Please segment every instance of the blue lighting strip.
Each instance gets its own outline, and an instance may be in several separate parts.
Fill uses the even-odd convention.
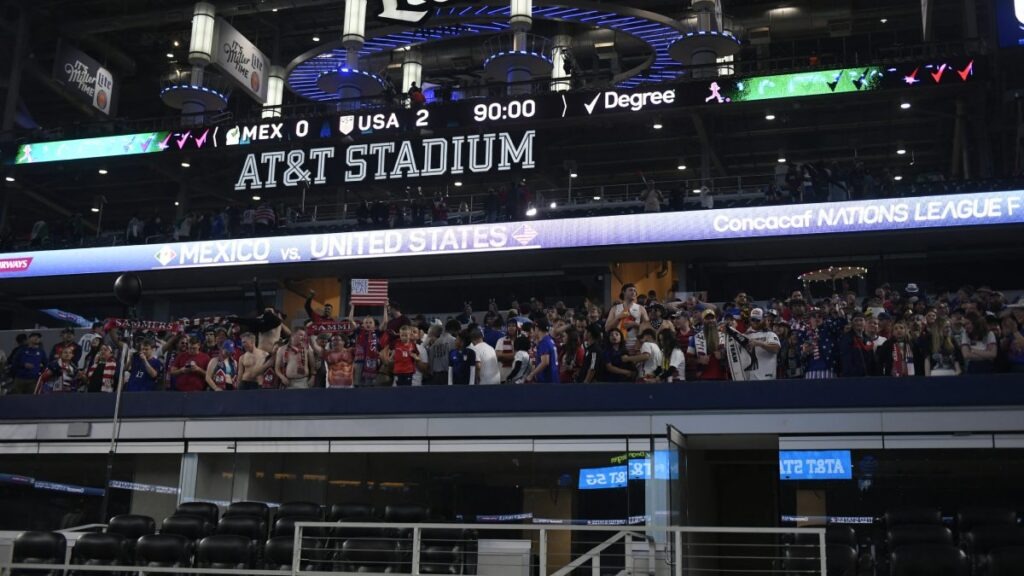
[[[168,92],[182,90],[199,91],[212,94],[226,102],[228,98],[223,94],[207,87],[188,84],[173,84],[161,90],[160,95],[161,96]]]
[[[529,51],[507,51],[509,52],[502,51],[488,57],[483,63],[483,67],[486,68],[490,62],[501,57],[517,55],[535,57],[550,63],[552,62],[551,58],[543,54]]]
[[[619,88],[634,88],[644,83],[673,81],[684,73],[684,67],[669,55],[669,46],[684,37],[683,33],[668,25],[607,10],[587,10],[562,6],[540,6],[533,9],[533,17],[540,19],[581,23],[601,29],[609,29],[629,34],[646,43],[654,51],[654,60],[648,69],[639,75],[619,83]],[[462,22],[396,33],[367,39],[359,55],[365,57],[402,47],[439,40],[500,32],[509,28],[508,22],[496,20],[489,22]],[[338,100],[338,95],[321,90],[316,81],[322,74],[335,71],[344,66],[346,55],[343,49],[333,49],[299,64],[290,74],[288,80],[290,88],[299,95],[314,101]],[[441,18],[459,18],[508,17],[510,6],[486,6],[461,6],[437,8],[435,16]]]

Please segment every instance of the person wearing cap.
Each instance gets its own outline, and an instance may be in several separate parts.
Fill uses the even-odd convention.
[[[726,373],[721,363],[724,356],[723,350],[724,344],[717,322],[717,316],[715,310],[710,308],[703,311],[701,315],[702,324],[689,339],[687,353],[695,359],[698,380],[726,380]]]
[[[49,356],[52,360],[61,358],[63,349],[68,348],[72,349],[72,360],[77,367],[82,355],[82,348],[75,340],[75,333],[73,327],[65,327],[61,332],[61,341],[55,344],[52,348]]]
[[[209,362],[206,372],[206,384],[214,391],[234,390],[237,386],[239,377],[238,364],[234,358],[235,347],[233,341],[227,340],[221,344],[218,356]]]
[[[559,383],[558,352],[554,340],[549,334],[550,326],[546,319],[540,318],[533,324],[532,339],[536,344],[535,367],[526,377],[526,382],[549,383]]]
[[[11,363],[13,370],[14,381],[9,393],[14,394],[33,394],[40,375],[47,364],[47,356],[41,345],[42,335],[38,332],[32,332],[28,337],[26,344],[18,349],[12,354]]]
[[[761,308],[752,308],[749,314],[749,321],[750,325],[745,334],[749,341],[748,351],[756,356],[757,362],[751,364],[752,368],[747,370],[747,380],[774,380],[777,376],[777,355],[781,348],[781,343],[777,334],[771,329],[766,321],[766,312]]]

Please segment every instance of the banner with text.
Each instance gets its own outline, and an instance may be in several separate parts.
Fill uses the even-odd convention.
[[[686,212],[669,212],[600,217],[321,234],[132,246],[43,251],[11,254],[0,256],[0,278],[31,277],[286,263],[351,260],[442,254],[495,253],[530,250],[674,243],[698,241],[888,231],[994,225],[1024,224],[1024,190],[1014,191],[815,204],[758,207]]]
[[[78,49],[60,40],[58,46],[53,71],[53,78],[72,94],[106,115],[111,115],[114,105],[115,77],[97,61]]]
[[[260,104],[266,103],[268,92],[268,76],[270,69],[270,63],[267,57],[250,41],[223,18],[217,18],[212,65],[218,68],[234,81],[248,94]]]

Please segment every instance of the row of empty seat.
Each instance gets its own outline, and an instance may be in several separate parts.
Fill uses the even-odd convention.
[[[411,531],[353,526],[343,524],[376,522],[413,523],[427,521],[431,513],[427,507],[412,505],[387,507],[379,518],[372,507],[359,504],[334,505],[326,511],[316,503],[300,502],[285,503],[278,507],[270,526],[271,510],[265,503],[239,502],[229,505],[221,518],[216,504],[201,502],[182,503],[172,515],[164,519],[157,534],[155,519],[147,516],[131,514],[112,517],[103,533],[88,533],[80,536],[71,552],[71,564],[98,566],[129,565],[156,567],[185,567],[239,569],[290,569],[292,565],[295,524],[299,522],[321,522],[325,520],[341,524],[328,528],[310,528],[304,535],[300,557],[302,565],[309,569],[360,572],[410,571],[412,552]],[[420,550],[421,572],[435,574],[475,573],[476,534],[466,530],[433,530],[423,532]],[[65,535],[53,532],[25,532],[15,540],[13,561],[17,563],[44,564],[63,564],[67,549]]]

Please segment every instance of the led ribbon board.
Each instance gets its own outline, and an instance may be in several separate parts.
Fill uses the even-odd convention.
[[[961,84],[973,80],[975,72],[975,60],[909,64],[886,68],[877,66],[810,71],[788,74],[742,78],[719,78],[712,81],[692,82],[647,89],[586,92],[541,93],[525,97],[470,99],[413,110],[401,108],[381,111],[361,111],[311,119],[261,121],[256,123],[201,127],[170,132],[156,132],[65,141],[25,144],[18,148],[15,164],[24,164],[120,156],[176,150],[187,151],[242,147],[255,144],[271,146],[304,143],[321,145],[330,140],[344,139],[359,142],[360,138],[393,135],[397,139],[423,133],[489,130],[507,126],[521,131],[536,122],[653,112],[670,109],[789,98],[850,94],[888,89],[915,89],[925,86]]]
[[[151,132],[134,134],[27,144],[19,146],[15,160],[15,164],[26,164],[122,156],[162,152],[165,148],[171,132]]]
[[[304,235],[231,240],[43,251],[0,255],[0,279],[195,268],[476,253],[495,254],[516,251],[672,243],[700,241],[941,228],[1024,223],[1024,190],[1014,191],[800,205],[770,206],[702,211],[595,217],[566,220],[552,220]]]

